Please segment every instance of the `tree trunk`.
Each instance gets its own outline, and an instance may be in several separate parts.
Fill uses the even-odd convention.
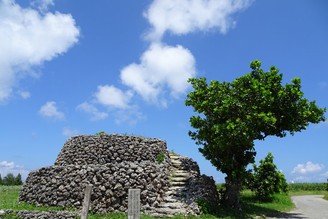
[[[228,177],[225,177],[226,186],[226,190],[224,196],[224,200],[227,207],[239,210],[241,210],[240,197],[241,179],[235,179],[231,177],[227,176]]]

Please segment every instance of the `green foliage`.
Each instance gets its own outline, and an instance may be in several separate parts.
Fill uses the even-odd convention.
[[[102,135],[107,133],[105,131],[101,131],[95,134],[98,135]]]
[[[215,214],[202,214],[199,216],[187,215],[176,215],[170,218],[173,219],[213,219],[222,218],[226,219],[241,218],[253,218],[257,215],[273,216],[282,213],[279,211],[287,211],[293,208],[292,203],[289,197],[285,194],[276,194],[272,202],[268,203],[262,203],[255,199],[254,198],[251,192],[246,191],[241,193],[241,199],[244,206],[244,211],[238,211],[229,209],[225,209],[221,207],[218,208]],[[18,203],[18,197],[21,186],[0,186],[0,209],[26,210],[48,211],[63,210],[65,208],[55,207],[37,207],[23,203]],[[87,218],[94,219],[120,219],[127,218],[127,215],[123,213],[111,213],[104,215],[91,214]],[[142,214],[140,219],[157,219],[154,217]],[[4,217],[7,218],[16,218],[14,213]]]
[[[156,159],[157,163],[161,164],[162,163],[163,163],[165,159],[165,155],[161,152],[162,153],[157,154]]]
[[[324,199],[327,200],[328,200],[328,194],[326,194],[325,196],[324,194]]]
[[[23,185],[23,181],[22,180],[20,172],[16,177],[15,180],[15,185]]]
[[[328,191],[328,178],[327,180],[326,187],[326,191]]]
[[[264,160],[260,160],[260,164],[257,168],[256,164],[253,164],[253,172],[251,180],[249,186],[251,190],[255,192],[256,196],[258,199],[267,201],[272,199],[274,194],[284,192],[285,194],[288,190],[288,185],[283,174],[279,171],[273,161],[274,156],[270,153],[268,153]]]
[[[0,185],[3,185],[1,174],[0,175]]]
[[[205,78],[191,78],[189,80],[194,90],[188,94],[185,103],[188,106],[192,106],[197,114],[190,118],[191,127],[195,129],[189,132],[190,137],[200,146],[199,151],[220,171],[227,174],[226,180],[227,190],[226,194],[231,194],[232,187],[238,194],[241,185],[241,181],[247,173],[246,168],[249,163],[254,163],[256,152],[254,146],[254,140],[263,140],[268,136],[272,136],[285,137],[289,132],[292,136],[295,132],[303,131],[311,123],[318,123],[325,120],[324,114],[327,109],[318,107],[314,101],[309,101],[303,97],[303,93],[301,90],[301,80],[298,78],[293,79],[291,84],[282,85],[282,74],[279,74],[279,70],[273,66],[266,73],[261,67],[261,61],[255,60],[249,65],[253,71],[230,82],[211,81],[208,85]],[[233,204],[239,200],[232,201],[240,196],[236,194],[226,198]]]
[[[20,190],[21,190],[21,186],[0,186],[0,209],[24,210],[35,210],[42,211],[59,210],[63,210],[66,208],[62,207],[50,207],[42,206],[38,207],[24,202],[18,202],[18,198]],[[65,209],[68,210],[76,210],[74,209]]]
[[[289,184],[288,185],[288,190],[291,191],[325,191],[326,187],[325,183],[291,183]]]
[[[6,186],[15,185],[21,185],[23,184],[21,176],[21,174],[19,174],[15,177],[12,173],[9,173],[2,179],[0,179],[0,185],[8,185]],[[0,177],[1,178],[1,174]]]
[[[217,213],[217,207],[219,207],[214,205],[204,198],[200,198],[196,200],[197,204],[198,204],[199,208],[203,214],[213,214]]]

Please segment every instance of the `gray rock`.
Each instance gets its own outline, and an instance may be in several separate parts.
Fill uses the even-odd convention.
[[[53,166],[41,168],[30,173],[19,195],[19,200],[38,206],[53,206],[74,207],[81,210],[86,185],[92,185],[93,189],[91,197],[91,211],[98,213],[104,213],[114,211],[127,211],[128,188],[141,188],[141,209],[150,209],[149,213],[167,215],[179,213],[186,214],[198,214],[199,210],[196,202],[198,198],[203,197],[214,203],[217,203],[216,189],[213,179],[200,175],[197,163],[188,158],[180,156],[170,156],[167,150],[165,142],[159,139],[138,137],[122,135],[112,135],[103,134],[99,135],[82,135],[70,138],[64,145]],[[164,154],[164,160],[160,165],[155,159],[160,154]],[[64,218],[66,217],[52,213],[47,216],[54,218]],[[25,218],[38,218],[23,215],[30,215],[30,212],[23,212],[19,213]],[[180,203],[184,203],[180,209],[175,209]],[[40,218],[44,218],[44,214],[39,214]]]

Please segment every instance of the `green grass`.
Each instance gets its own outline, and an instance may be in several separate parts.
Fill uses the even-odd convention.
[[[64,210],[64,208],[62,207],[46,207],[44,206],[40,207],[29,204],[23,202],[19,202],[18,199],[20,189],[21,191],[21,186],[0,186],[0,198],[1,196],[0,203],[0,209],[4,209],[21,210],[37,210],[41,211],[58,210]],[[65,210],[69,210],[71,209],[67,209]],[[73,209],[72,209],[70,210],[75,210]]]
[[[221,218],[225,219],[244,218],[254,218],[255,216],[266,217],[274,217],[279,215],[284,212],[288,211],[294,208],[294,205],[291,200],[289,195],[305,195],[318,194],[325,195],[325,197],[328,201],[328,191],[292,191],[288,194],[276,194],[271,202],[264,202],[256,199],[253,193],[248,190],[244,190],[241,194],[241,199],[243,211],[232,210],[221,207],[215,215],[205,214],[198,216],[200,217],[192,216],[175,216],[170,219],[214,219]],[[64,210],[60,207],[38,207],[24,203],[18,203],[18,197],[21,186],[0,186],[0,209],[27,210],[38,210],[42,211],[57,210]],[[111,214],[104,215],[90,214],[89,219],[104,219],[108,218],[115,219],[125,219],[127,218],[126,214],[120,213],[109,213]],[[141,218],[144,219],[153,219],[155,218],[147,215],[142,215]],[[13,214],[4,218],[15,218]],[[221,185],[217,187],[221,188]]]
[[[288,187],[289,191],[325,191],[327,186],[326,183],[291,183],[287,185],[289,186]]]
[[[241,193],[241,200],[243,204],[243,210],[245,213],[245,215],[240,215],[246,218],[248,218],[258,216],[272,217],[277,216],[284,212],[288,211],[294,208],[294,205],[288,194],[283,193],[279,194],[275,194],[270,202],[264,202],[260,200],[258,200],[252,192],[248,190],[246,190]]]
[[[299,190],[301,191],[290,191],[289,194],[290,196],[294,196],[309,195],[328,195],[328,192],[326,191],[320,190],[322,191],[305,191]]]
[[[18,197],[21,186],[0,186],[0,198],[1,196],[0,203],[0,209],[13,209],[14,206],[17,205]]]
[[[328,193],[324,195],[324,199],[327,200],[328,200]]]
[[[326,190],[327,186],[327,183],[292,183],[288,185],[288,187],[290,196],[309,195],[328,195],[328,191]]]

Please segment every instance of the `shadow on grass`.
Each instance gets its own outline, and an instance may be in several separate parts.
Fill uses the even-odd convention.
[[[291,216],[287,211],[291,210],[294,206],[294,205],[288,195],[284,194],[274,196],[272,200],[263,201],[258,199],[252,195],[248,194],[244,194],[241,198],[242,204],[242,211],[230,209],[231,208],[220,207],[215,215],[216,217],[221,218],[255,218],[257,215],[259,219],[260,218],[272,217],[279,218],[303,218],[296,215]]]
[[[228,209],[230,208],[225,208],[221,207],[215,215],[212,215],[217,217],[218,218],[253,218],[257,216],[259,216],[263,218],[270,217],[276,217],[282,215],[283,212],[260,206],[258,206],[251,204],[244,204],[242,210],[243,211]]]

